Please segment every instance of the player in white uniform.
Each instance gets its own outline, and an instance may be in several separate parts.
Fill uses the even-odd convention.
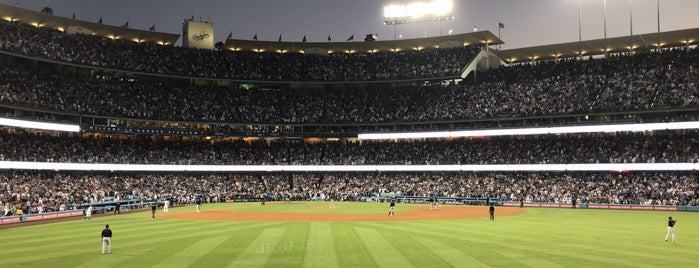
[[[87,220],[90,221],[91,221],[91,216],[93,211],[93,207],[91,204],[85,211],[85,215],[83,221]]]

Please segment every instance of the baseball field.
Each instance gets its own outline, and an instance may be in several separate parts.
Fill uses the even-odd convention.
[[[290,204],[270,203],[261,207],[259,203],[205,204],[201,213],[196,213],[193,206],[173,208],[165,215],[160,207],[152,220],[150,211],[95,217],[88,222],[77,219],[0,230],[0,267],[312,267],[697,267],[699,263],[699,213],[576,209],[527,208],[523,209],[496,207],[494,222],[489,220],[487,207],[442,205],[438,210],[430,210],[425,204],[397,204],[396,216],[388,217],[388,204],[337,202],[333,208],[328,202],[295,202]],[[112,254],[101,254],[101,231],[107,223],[114,232]],[[669,215],[676,219],[677,243],[664,242]]]

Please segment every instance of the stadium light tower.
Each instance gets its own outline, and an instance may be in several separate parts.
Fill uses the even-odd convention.
[[[384,6],[384,25],[393,25],[394,29],[394,41],[396,38],[396,26],[399,24],[429,22],[435,21],[439,22],[440,31],[440,35],[442,34],[441,29],[441,22],[445,20],[450,20],[454,18],[451,14],[453,8],[453,4],[452,0],[434,0],[430,2],[415,2],[407,4],[391,4]]]

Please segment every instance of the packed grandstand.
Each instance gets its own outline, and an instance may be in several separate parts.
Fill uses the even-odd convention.
[[[566,58],[481,70],[461,80],[462,71],[487,47],[476,45],[397,52],[312,54],[193,49],[112,39],[91,35],[75,35],[4,20],[0,24],[0,106],[4,117],[58,122],[73,121],[93,130],[70,133],[3,127],[0,132],[0,161],[83,163],[203,165],[408,165],[633,163],[699,163],[699,132],[695,130],[430,139],[365,141],[356,140],[356,131],[365,128],[383,130],[483,128],[506,125],[582,124],[590,117],[599,122],[648,122],[696,121],[699,114],[699,51],[689,46],[610,54],[600,57]],[[3,170],[0,174],[0,205],[8,216],[20,209],[27,214],[82,208],[86,204],[117,200],[169,200],[173,204],[188,204],[199,198],[215,203],[235,198],[281,200],[366,200],[377,197],[432,196],[465,200],[490,200],[535,203],[583,203],[696,206],[699,199],[697,171],[683,172],[314,172],[246,173],[182,172],[175,173]],[[158,128],[202,130],[196,134],[162,135]],[[144,128],[157,132],[134,134],[119,127]],[[311,129],[326,129],[322,137],[315,136]],[[292,131],[286,136],[282,130],[307,127],[304,131]]]

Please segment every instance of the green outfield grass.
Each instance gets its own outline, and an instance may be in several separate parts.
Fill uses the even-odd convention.
[[[449,220],[399,221],[305,222],[218,221],[212,220],[150,219],[150,211],[94,218],[89,222],[77,220],[0,230],[0,267],[307,267],[697,267],[699,263],[699,213],[623,211],[576,209],[528,209],[527,213],[516,216],[498,217],[492,222],[486,218]],[[387,204],[337,202],[335,210],[320,210],[314,207],[328,205],[322,202],[260,207],[257,203],[204,205],[204,210],[227,209],[239,211],[309,212],[324,213],[386,213]],[[100,254],[100,231],[109,223],[114,233],[112,254]],[[664,242],[667,216],[676,217],[678,243]],[[413,207],[398,203],[398,214]],[[171,209],[171,212],[194,210],[192,206]]]

